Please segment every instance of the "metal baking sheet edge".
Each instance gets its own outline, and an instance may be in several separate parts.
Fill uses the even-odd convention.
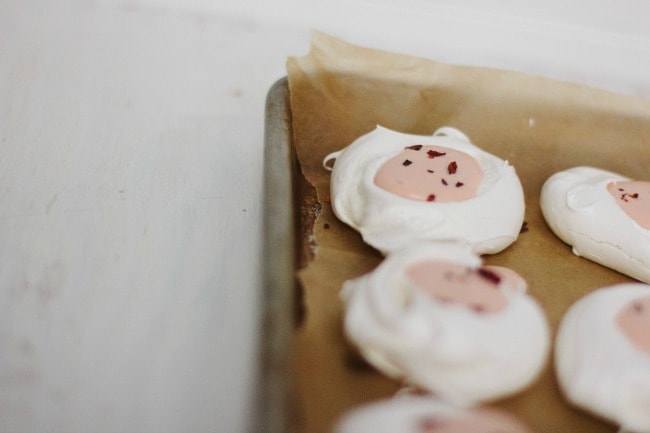
[[[261,313],[258,379],[255,389],[256,405],[251,425],[251,433],[288,433],[291,429],[291,358],[294,327],[294,296],[296,288],[295,274],[296,264],[296,200],[293,181],[297,166],[297,161],[292,144],[291,115],[289,97],[288,79],[284,76],[273,84],[267,94],[265,110],[264,151],[264,204],[262,246],[263,283],[261,297]]]

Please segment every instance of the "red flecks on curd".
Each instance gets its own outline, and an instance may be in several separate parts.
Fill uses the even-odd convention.
[[[650,328],[650,297],[643,297],[631,302],[622,309],[616,316],[616,323],[633,345],[650,355]]]
[[[396,156],[388,160],[380,167],[375,176],[374,183],[380,188],[402,197],[415,200],[435,202],[450,202],[467,200],[476,196],[483,177],[483,172],[477,160],[468,154],[457,150],[438,146],[422,145],[412,145],[407,147]]]
[[[416,286],[425,291],[437,300],[444,303],[450,303],[462,305],[478,313],[497,313],[506,307],[507,300],[503,293],[498,289],[501,278],[493,269],[484,267],[476,269],[469,268],[465,266],[452,263],[435,261],[424,261],[410,266],[406,271],[406,275]]]
[[[609,193],[616,201],[619,206],[625,213],[642,227],[646,229],[650,229],[650,182],[642,181],[620,181],[618,182],[612,182],[607,185],[607,189]]]

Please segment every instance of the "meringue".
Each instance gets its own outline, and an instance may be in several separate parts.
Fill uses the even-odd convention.
[[[433,393],[448,402],[463,406],[470,406],[516,393],[534,381],[544,366],[549,350],[549,328],[544,312],[532,297],[527,294],[524,280],[512,270],[481,266],[481,260],[467,245],[455,243],[421,243],[400,251],[389,254],[379,266],[370,273],[344,283],[341,296],[345,304],[344,329],[346,336],[359,350],[362,356],[384,374]]]
[[[626,283],[602,288],[592,292],[575,302],[564,315],[558,329],[555,348],[555,370],[561,390],[569,402],[593,414],[619,424],[624,431],[650,432],[650,332],[650,286],[640,283]]]
[[[323,162],[328,170],[333,162],[330,186],[331,203],[335,215],[342,221],[361,233],[363,240],[385,254],[405,247],[416,240],[465,242],[478,254],[489,254],[501,251],[517,239],[523,222],[525,208],[523,190],[514,168],[507,162],[478,148],[459,130],[449,127],[440,128],[431,136],[409,135],[378,126],[375,130],[359,138],[342,150],[328,155]]]
[[[335,426],[333,432],[338,433],[398,433],[491,433],[495,432],[506,433],[533,433],[530,429],[513,416],[495,409],[463,409],[451,406],[428,396],[399,395],[392,398],[365,404],[350,411],[342,416]]]
[[[634,181],[624,176],[608,171],[592,167],[580,166],[556,173],[548,178],[542,188],[540,198],[541,211],[547,224],[557,237],[572,247],[573,253],[641,281],[650,283],[650,182]]]

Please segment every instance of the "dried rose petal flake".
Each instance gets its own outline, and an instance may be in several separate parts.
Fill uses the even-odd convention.
[[[479,268],[478,271],[479,275],[492,283],[496,285],[501,281],[501,277],[494,272],[488,269],[484,268]]]
[[[429,158],[433,158],[446,155],[446,153],[433,150],[426,151]]]

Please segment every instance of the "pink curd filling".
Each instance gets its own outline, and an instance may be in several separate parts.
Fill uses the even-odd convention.
[[[524,278],[517,273],[513,270],[505,267],[491,265],[487,265],[482,268],[491,271],[497,275],[500,279],[500,284],[513,291],[514,292],[526,292],[527,288],[527,284]]]
[[[470,432],[475,433],[530,433],[530,430],[516,419],[508,414],[488,409],[476,409],[468,413],[460,416],[448,417],[437,417],[423,418],[418,424],[417,433],[466,433]]]
[[[607,189],[609,193],[616,201],[619,206],[625,213],[642,227],[646,229],[650,229],[650,182],[644,181],[621,181],[619,182],[612,182],[607,185]]]
[[[396,195],[413,200],[439,202],[450,202],[467,200],[476,196],[483,177],[483,173],[478,161],[467,153],[443,147],[426,145],[413,145],[407,147],[396,156],[388,160],[380,167],[375,176],[374,183],[379,187]]]
[[[425,261],[410,266],[406,271],[406,275],[416,286],[425,291],[439,301],[445,303],[459,304],[479,313],[497,313],[507,306],[507,299],[499,288],[503,278],[498,274],[498,269],[486,267],[475,269],[452,263],[433,261]]]
[[[633,345],[639,349],[650,355],[650,296],[637,299],[631,302],[620,311],[616,317],[616,323]]]

